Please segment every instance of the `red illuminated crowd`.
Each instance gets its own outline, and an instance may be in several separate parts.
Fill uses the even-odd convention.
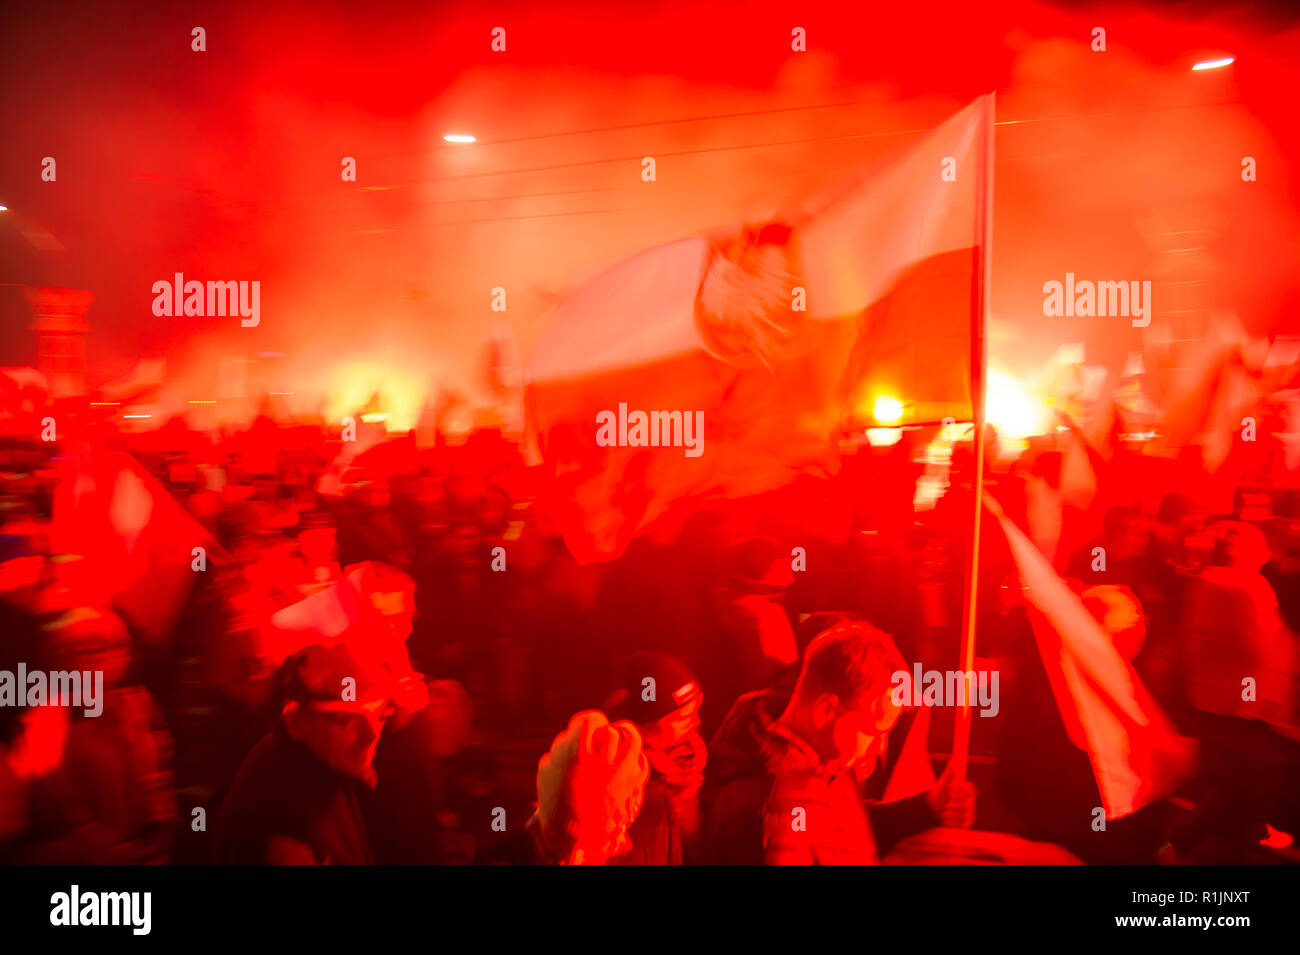
[[[1296,694],[1300,623],[1300,491],[1243,483],[1229,513],[1213,514],[1173,490],[1152,510],[1135,495],[1098,497],[1065,574],[1182,733],[1201,741],[1201,769],[1182,789],[1096,831],[1097,782],[1058,711],[1003,540],[990,531],[982,543],[978,663],[1001,674],[1001,708],[992,719],[975,718],[968,782],[945,770],[954,710],[895,705],[890,680],[897,670],[956,668],[971,500],[969,453],[956,446],[946,491],[932,510],[914,510],[919,431],[886,450],[862,445],[834,478],[802,478],[780,493],[701,508],[638,539],[610,563],[577,564],[550,521],[543,487],[514,442],[490,428],[423,448],[408,434],[341,458],[336,433],[261,419],[218,445],[175,422],[147,439],[112,436],[207,533],[213,545],[164,635],[96,595],[94,557],[63,551],[58,502],[72,448],[9,439],[0,454],[0,671],[103,671],[103,715],[61,706],[0,706],[0,860],[9,863],[866,863],[908,858],[909,838],[936,827],[1002,833],[1022,848],[1049,843],[1088,863],[1286,861],[1287,834],[1300,831],[1300,729]],[[1013,517],[1023,519],[1031,477],[1060,484],[1061,454],[1047,440],[990,469],[989,489]],[[1258,675],[1259,706],[1243,704],[1238,672]]]

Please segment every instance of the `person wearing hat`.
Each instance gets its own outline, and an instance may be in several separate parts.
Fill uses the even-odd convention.
[[[700,731],[700,712],[704,697],[700,681],[681,659],[663,653],[647,651],[635,654],[624,664],[622,684],[609,700],[608,708],[613,716],[633,722],[640,733],[650,772],[644,808],[630,831],[633,848],[617,860],[621,864],[683,864],[700,832],[700,795],[708,751]]]
[[[281,701],[278,724],[247,756],[226,797],[217,826],[217,861],[228,864],[373,864],[374,858],[360,803],[361,793],[377,784],[373,761],[383,729],[394,708],[391,675],[340,645],[302,649],[285,661],[280,672]]]
[[[638,730],[629,721],[610,722],[603,712],[591,710],[574,714],[565,730],[556,736],[548,752],[539,761],[537,777],[538,809],[527,826],[533,836],[538,859],[544,864],[599,865],[610,862],[631,848],[629,830],[641,811],[649,769]]]

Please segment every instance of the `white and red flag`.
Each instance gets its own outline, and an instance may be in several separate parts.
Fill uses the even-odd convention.
[[[574,555],[585,562],[616,557],[636,533],[687,501],[744,497],[781,487],[801,473],[829,473],[838,465],[838,440],[845,425],[889,425],[971,418],[971,331],[978,304],[974,281],[983,233],[980,204],[989,202],[983,176],[991,125],[992,98],[983,96],[820,208],[728,234],[692,237],[647,250],[614,266],[576,291],[559,307],[537,343],[528,368],[528,412],[551,485],[552,512]]]
[[[1107,819],[1119,819],[1177,790],[1196,768],[1196,741],[1181,736],[1101,625],[1028,537],[1003,512],[993,499],[985,498],[988,509],[999,519],[1030,604],[1032,628],[1069,741],[1088,754]]]
[[[112,606],[127,621],[137,636],[150,645],[160,645],[171,637],[202,566],[224,558],[226,553],[203,527],[131,454],[89,440],[68,460],[55,496],[53,546],[57,553],[81,556],[86,571],[79,576],[84,598]]]

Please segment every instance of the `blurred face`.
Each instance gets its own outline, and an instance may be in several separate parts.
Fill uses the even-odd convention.
[[[638,725],[646,748],[664,750],[680,743],[700,725],[699,713],[702,705],[702,695],[698,695],[681,707],[653,722]]]
[[[1114,538],[1111,543],[1112,549],[1118,552],[1118,556],[1125,558],[1131,558],[1139,556],[1143,551],[1147,543],[1145,528],[1140,520],[1132,518],[1126,518],[1115,530]]]
[[[1266,543],[1261,540],[1259,536],[1236,531],[1227,533],[1224,542],[1224,552],[1228,566],[1238,567],[1257,572],[1268,559],[1269,555]]]
[[[846,768],[858,768],[860,778],[866,778],[874,768],[874,764],[885,755],[888,745],[888,735],[897,722],[903,710],[893,702],[890,694],[886,694],[877,705],[864,709],[855,709],[836,713],[831,732],[834,749],[841,764]]]
[[[499,495],[489,495],[484,501],[482,509],[482,522],[485,527],[492,528],[497,528],[503,525],[510,512],[511,505],[509,499]]]
[[[130,644],[128,640],[114,639],[115,635],[97,635],[93,633],[58,641],[58,656],[61,667],[71,670],[103,672],[105,686],[118,686],[125,677],[131,661]]]
[[[376,610],[381,614],[394,635],[402,641],[409,637],[412,631],[415,612],[414,594],[405,590],[371,593],[371,601]]]
[[[347,701],[311,702],[303,704],[290,704],[285,713],[286,727],[291,737],[304,743],[324,763],[340,773],[373,786],[377,780],[373,766],[374,757],[384,726],[393,713],[393,705],[386,697],[376,696],[354,702]]]
[[[477,527],[468,523],[463,523],[456,525],[446,539],[447,550],[463,562],[472,563],[478,558],[479,536]]]

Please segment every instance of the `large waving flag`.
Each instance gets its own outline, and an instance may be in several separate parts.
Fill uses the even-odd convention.
[[[986,504],[1001,524],[1030,602],[1036,613],[1031,614],[1033,630],[1059,711],[1071,743],[1088,754],[1107,819],[1119,819],[1174,791],[1195,771],[1196,741],[1181,736],[1102,627],[1028,537],[1004,513],[990,497]]]
[[[635,533],[684,502],[748,496],[784,486],[800,473],[828,473],[838,466],[837,442],[843,426],[970,419],[970,360],[976,250],[982,239],[983,167],[991,126],[992,98],[984,96],[821,208],[789,222],[773,222],[732,234],[694,237],[657,247],[619,263],[569,296],[538,340],[528,371],[528,407],[553,494],[553,513],[574,555],[584,561],[615,557]]]
[[[87,564],[83,584],[97,592],[87,595],[116,609],[145,644],[160,646],[171,637],[201,567],[227,558],[224,549],[131,454],[88,441],[68,462],[55,497],[53,546],[61,553],[81,555]]]

